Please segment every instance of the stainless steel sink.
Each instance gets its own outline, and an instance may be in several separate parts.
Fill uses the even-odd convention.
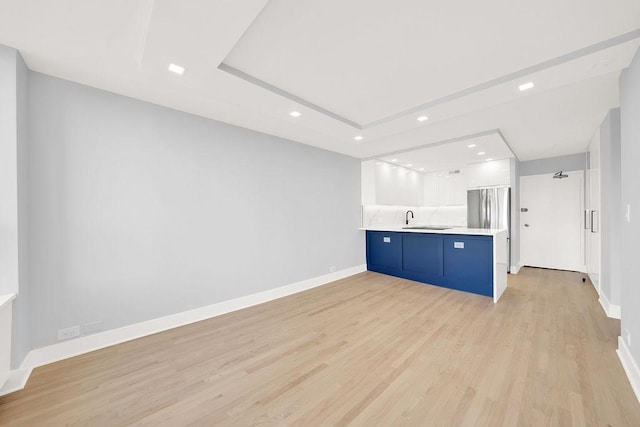
[[[439,230],[439,231],[443,230],[447,230],[453,227],[439,226],[406,226],[401,228],[405,229],[409,229],[428,230]]]

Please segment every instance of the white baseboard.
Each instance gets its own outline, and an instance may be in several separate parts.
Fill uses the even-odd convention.
[[[617,353],[623,367],[632,387],[637,399],[640,401],[640,370],[632,356],[622,337],[618,337],[618,346]]]
[[[323,285],[366,271],[366,264],[361,265],[250,295],[147,321],[82,337],[75,339],[32,350],[26,356],[19,369],[10,372],[9,380],[0,391],[0,396],[23,389],[32,370],[37,367],[142,337],[207,319],[277,299]]]
[[[601,293],[598,300],[603,309],[608,317],[617,319],[621,319],[621,309],[619,305],[614,305],[609,302],[604,293]]]
[[[518,274],[519,270],[521,269],[523,265],[520,263],[518,263],[515,265],[510,266],[510,274]]]
[[[8,379],[0,390],[0,396],[2,396],[23,389],[25,386],[29,377],[30,377],[33,368],[24,369],[21,367],[20,369],[12,370],[9,373]]]
[[[599,278],[597,275],[589,273],[587,273],[588,277],[592,284],[598,295],[599,297],[601,294],[600,287],[598,283],[599,279]]]
[[[610,304],[609,309],[609,317],[620,320],[621,318],[621,307],[618,305],[614,305]]]

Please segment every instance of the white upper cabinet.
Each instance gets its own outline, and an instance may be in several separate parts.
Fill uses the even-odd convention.
[[[460,168],[444,171],[423,173],[382,161],[372,160],[362,162],[362,205],[368,205],[378,204],[383,205],[436,207],[441,206],[465,206],[467,202],[467,189],[474,188],[496,186],[510,186],[510,159],[472,164],[465,168]]]
[[[455,169],[457,170],[444,171],[438,172],[438,204],[435,206],[453,206],[466,205],[467,183],[465,169]]]
[[[510,159],[499,160],[477,163],[468,165],[468,188],[475,188],[497,186],[510,186]]]
[[[375,194],[376,204],[408,206],[419,206],[422,204],[423,182],[421,173],[400,167],[394,166],[388,163],[382,162],[376,162],[375,167]]]
[[[425,173],[423,177],[424,182],[423,189],[423,206],[431,207],[435,207],[439,206],[439,172],[431,172],[429,173]]]
[[[453,204],[454,198],[454,190],[455,186],[454,179],[455,179],[453,175],[450,175],[448,171],[443,171],[438,173],[438,186],[439,190],[438,205],[441,206],[449,206]]]
[[[468,186],[467,173],[465,169],[460,169],[458,174],[456,174],[455,182],[453,191],[454,197],[453,204],[457,206],[467,205],[467,196]]]

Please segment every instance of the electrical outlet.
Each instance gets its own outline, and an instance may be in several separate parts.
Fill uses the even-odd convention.
[[[96,321],[84,325],[83,328],[83,333],[85,334],[89,334],[97,332],[102,330],[103,328],[103,322],[101,321]]]
[[[330,266],[329,268],[329,272],[332,273],[336,271],[336,266]]]
[[[80,326],[74,326],[67,328],[58,330],[58,341],[67,340],[76,337],[80,336]]]

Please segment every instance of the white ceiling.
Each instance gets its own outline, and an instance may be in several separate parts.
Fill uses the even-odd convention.
[[[610,1],[565,0],[526,2],[509,0],[459,1],[439,1],[409,0],[398,2],[361,0],[271,0],[223,62],[363,125],[423,103],[568,53],[638,28],[639,1],[617,1],[613,8]],[[626,3],[636,14],[620,14]]]
[[[360,0],[350,2],[295,0],[194,0],[178,2],[167,0],[59,0],[0,0],[0,43],[19,49],[30,69],[184,111],[362,158],[498,128],[519,158],[525,160],[583,151],[608,110],[619,105],[617,75],[628,65],[640,42],[640,3],[636,0],[540,0],[532,3],[509,0],[447,2]],[[188,68],[183,77],[167,73],[167,65],[173,62]],[[530,91],[518,92],[517,85],[532,80],[537,85]],[[431,118],[422,124],[415,119],[423,113]],[[288,115],[293,109],[303,113],[298,119]],[[245,74],[225,72],[225,65]],[[353,140],[356,134],[365,137],[360,143]]]
[[[470,164],[492,160],[500,160],[515,157],[497,130],[484,135],[461,139],[441,144],[436,144],[408,151],[401,152],[379,157],[380,160],[406,168],[421,172],[443,171],[460,168]]]

